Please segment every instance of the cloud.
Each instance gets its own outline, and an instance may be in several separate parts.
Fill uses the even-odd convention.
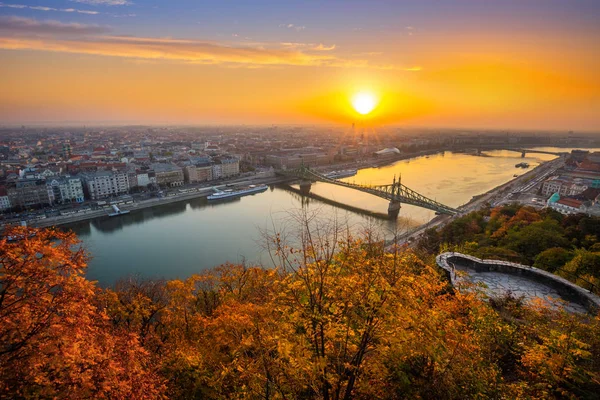
[[[334,44],[330,46],[326,46],[321,43],[314,47],[313,46],[313,50],[320,51],[330,51],[335,49],[336,47],[336,45]]]
[[[40,21],[33,19],[17,17],[0,17],[0,49],[15,50],[31,50],[116,57],[124,58],[128,60],[143,60],[170,61],[199,64],[223,65],[229,67],[256,68],[274,66],[316,66],[352,68],[396,69],[394,65],[374,65],[364,59],[346,59],[326,52],[336,47],[319,44],[293,43],[286,44],[276,43],[266,43],[258,44],[245,42],[231,43],[214,42],[190,39],[160,38],[112,35],[107,35],[108,27],[51,21]]]
[[[12,16],[0,16],[0,32],[8,32],[12,36],[20,34],[31,35],[61,35],[76,34],[80,35],[99,34],[108,32],[110,29],[107,27],[96,25],[88,25],[76,23],[63,23],[58,21],[52,20],[39,21],[35,19]]]
[[[336,49],[336,45],[327,46],[321,43],[317,44],[313,43],[289,42],[280,42],[279,44],[284,47],[290,49],[301,49],[317,51],[331,51]],[[260,45],[265,46],[265,44],[263,43]]]
[[[415,72],[422,71],[422,67],[418,66],[415,66],[406,68],[402,69],[405,71]]]
[[[72,8],[63,8],[59,9],[51,7],[41,6],[33,6],[17,4],[6,4],[0,2],[0,7],[18,9],[27,9],[39,11],[65,12],[70,13],[75,13],[95,15],[100,13],[97,11],[83,10]]]
[[[357,53],[360,55],[365,56],[374,56],[383,55],[384,53],[380,51],[369,51],[371,52],[367,52]]]
[[[279,27],[290,29],[293,29],[299,32],[300,31],[305,30],[306,28],[305,26],[301,26],[293,24],[280,24]]]
[[[132,4],[130,1],[126,0],[70,0],[74,2],[86,4],[98,6],[98,5],[113,6],[119,6]]]

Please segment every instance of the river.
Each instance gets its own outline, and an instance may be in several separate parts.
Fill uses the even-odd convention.
[[[88,278],[98,281],[101,286],[109,286],[122,277],[133,275],[155,278],[184,278],[225,262],[272,265],[261,234],[265,229],[284,228],[292,215],[304,207],[311,213],[317,214],[320,219],[338,219],[356,231],[367,227],[379,229],[382,234],[389,235],[396,230],[402,231],[426,222],[434,217],[435,212],[403,204],[398,220],[393,221],[377,216],[387,213],[387,201],[371,195],[346,188],[324,183],[312,184],[311,192],[335,201],[365,210],[366,213],[351,211],[312,199],[304,199],[296,193],[280,187],[271,187],[266,192],[220,203],[210,203],[205,199],[195,199],[137,211],[114,218],[101,218],[68,225],[80,238],[91,256],[87,273]],[[531,154],[522,159],[519,153],[504,151],[490,151],[481,156],[448,152],[401,161],[379,168],[367,168],[345,181],[368,184],[390,184],[394,177],[401,177],[403,184],[426,196],[453,207],[466,203],[475,195],[483,193],[512,179],[514,174],[522,174],[528,170],[516,169],[514,164],[525,161],[533,168],[542,162],[554,159],[553,155]],[[563,149],[544,148],[550,151],[567,151]]]

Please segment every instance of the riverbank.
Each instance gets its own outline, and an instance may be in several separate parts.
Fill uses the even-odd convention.
[[[180,194],[171,197],[157,198],[153,198],[119,206],[121,210],[130,212],[140,210],[147,208],[156,207],[174,203],[208,197],[213,191],[213,187],[207,187],[199,188],[196,192]],[[28,225],[32,227],[43,228],[54,226],[68,225],[74,223],[108,216],[112,209],[111,208],[78,213],[73,215],[64,216],[50,217],[44,219],[31,221]],[[229,182],[228,184],[242,185],[245,184],[264,184],[268,185],[275,184],[282,182],[282,178],[260,178],[262,179],[248,180],[248,179]],[[227,185],[220,185],[214,187],[218,189],[225,187]]]

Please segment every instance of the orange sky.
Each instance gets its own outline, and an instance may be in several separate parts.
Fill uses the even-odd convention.
[[[287,42],[288,37],[252,42],[230,38],[222,40],[144,34],[122,35],[117,28],[106,25],[63,22],[0,14],[0,123],[22,123],[40,121],[175,123],[350,123],[361,118],[350,106],[351,96],[358,91],[370,91],[380,99],[379,107],[367,118],[373,123],[432,126],[586,130],[600,130],[600,46],[598,30],[554,31],[551,27],[519,30],[480,27],[432,29],[405,27],[387,34],[369,33],[336,33],[330,41],[326,31],[319,32],[319,40]]]

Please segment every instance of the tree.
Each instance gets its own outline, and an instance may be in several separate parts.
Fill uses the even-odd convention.
[[[507,247],[516,251],[523,255],[527,263],[532,263],[537,255],[548,248],[559,247],[569,248],[571,243],[564,237],[564,233],[561,226],[554,220],[550,219],[545,219],[547,220],[534,222],[519,229],[510,229],[504,241]]]
[[[558,270],[557,274],[564,277],[589,290],[600,293],[600,253],[594,253],[584,249],[580,249],[575,252],[574,257],[561,268]]]
[[[545,270],[550,272],[554,272],[562,267],[573,258],[574,255],[573,252],[567,249],[559,247],[553,247],[543,251],[536,256],[533,266],[537,268]]]
[[[94,303],[96,288],[83,275],[87,259],[74,234],[53,230],[34,230],[20,227],[9,229],[0,243],[0,392],[9,397],[115,398],[122,397],[159,397],[162,390],[161,381],[147,365],[147,354],[139,345],[136,336],[116,335],[110,329],[105,315],[98,310]]]
[[[535,399],[596,398],[600,384],[600,320],[599,316],[570,314],[509,296],[484,300],[477,291],[452,289],[439,271],[407,248],[389,247],[368,229],[356,239],[349,232],[349,228],[304,214],[292,232],[278,231],[269,235],[276,269],[226,264],[182,280],[149,280],[136,277],[124,279],[110,289],[101,290],[83,277],[86,257],[73,234],[52,230],[12,229],[0,244],[0,398],[32,398],[315,399],[335,400],[368,398],[425,399],[499,398]],[[596,269],[597,254],[580,249],[566,266],[573,272],[591,273]],[[489,232],[476,234],[473,241],[461,246],[470,251],[479,251],[477,241]],[[507,238],[543,221],[511,227]],[[561,259],[562,251],[545,251],[544,260]],[[488,252],[501,252],[503,248],[487,247]]]

